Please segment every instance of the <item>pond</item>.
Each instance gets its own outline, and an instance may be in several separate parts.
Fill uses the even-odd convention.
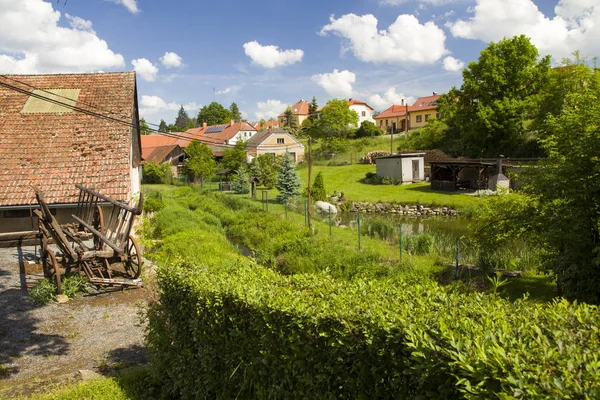
[[[469,232],[469,227],[470,219],[463,217],[451,216],[411,216],[392,214],[361,213],[361,224],[369,225],[375,222],[380,222],[392,225],[397,229],[401,223],[403,235],[410,235],[428,233],[436,236],[440,234],[446,236],[459,237],[466,236]],[[345,226],[354,230],[357,225],[357,213],[339,213],[336,215],[332,215],[332,223],[336,226]],[[329,219],[328,215],[324,214],[317,214],[313,217],[328,224]]]

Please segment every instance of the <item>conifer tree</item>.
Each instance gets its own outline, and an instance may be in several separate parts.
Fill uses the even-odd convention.
[[[242,118],[241,113],[236,103],[234,101],[230,106],[229,111],[230,109],[231,115],[231,119],[232,119],[236,122],[240,122]]]
[[[290,153],[286,152],[283,159],[279,175],[278,176],[276,187],[286,200],[292,197],[298,196],[300,194],[301,182],[296,166],[293,162]]]
[[[166,122],[162,119],[161,119],[158,130],[161,132],[166,132],[168,131],[168,127]]]
[[[325,186],[324,185],[324,180],[323,176],[321,172],[319,172],[315,177],[311,192],[312,198],[315,201],[324,201],[327,199]]]
[[[248,175],[245,168],[241,166],[237,171],[237,174],[235,178],[232,183],[232,189],[235,193],[242,194],[246,194],[250,192],[250,184],[249,180]]]
[[[308,114],[309,114],[308,118],[314,121],[317,117],[318,103],[317,105],[316,97],[313,96],[313,97],[310,104],[309,102],[309,107]]]
[[[190,119],[188,115],[183,106],[180,107],[180,108],[174,124],[178,131],[184,131],[189,128],[188,127],[190,120]]]

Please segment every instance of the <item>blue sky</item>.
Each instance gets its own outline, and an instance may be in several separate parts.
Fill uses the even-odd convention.
[[[443,0],[249,1],[65,0],[51,2],[40,0],[0,0],[0,73],[83,72],[137,70],[141,114],[147,121],[157,123],[162,119],[172,123],[180,105],[184,105],[191,116],[196,116],[199,108],[215,99],[227,107],[235,100],[247,119],[253,121],[276,116],[289,104],[315,96],[321,106],[330,98],[360,98],[380,111],[403,99],[411,100],[435,92],[446,92],[452,85],[460,86],[462,66],[476,59],[488,42],[523,33],[530,36],[543,54],[551,54],[556,62],[577,49],[590,58],[600,55],[600,0]]]

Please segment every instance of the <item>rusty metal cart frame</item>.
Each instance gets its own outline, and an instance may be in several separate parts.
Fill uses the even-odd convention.
[[[133,207],[115,200],[83,185],[76,185],[80,192],[75,215],[72,215],[73,223],[61,225],[56,221],[43,197],[43,193],[39,189],[33,188],[41,210],[33,210],[38,217],[41,243],[41,258],[45,277],[56,279],[57,292],[61,293],[61,274],[83,270],[89,282],[99,287],[116,285],[125,286],[140,286],[141,260],[141,251],[131,232],[135,218],[142,213],[143,195],[141,194],[137,207]],[[81,238],[91,233],[93,240],[93,248],[88,247]],[[130,279],[113,279],[114,267],[120,268],[120,275]],[[60,251],[58,255],[47,246],[51,238]],[[105,220],[102,206],[108,209],[109,217]]]

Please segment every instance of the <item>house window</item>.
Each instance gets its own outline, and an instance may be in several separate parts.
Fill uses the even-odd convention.
[[[440,120],[439,119],[441,118],[440,113],[436,113],[436,119]]]
[[[389,122],[386,118],[385,123],[386,121],[386,128],[388,126],[388,122]]]
[[[277,138],[277,144],[284,144],[284,138]]]
[[[383,124],[383,120],[380,120],[380,126],[381,128]]]
[[[362,111],[362,117],[365,117],[366,115],[366,111]]]
[[[416,118],[416,122],[418,123],[422,122],[422,115],[417,115]]]
[[[430,114],[426,114],[425,117],[425,121],[428,121],[431,115]]]
[[[292,158],[293,162],[296,163],[296,154],[295,152],[291,152],[289,153]]]

